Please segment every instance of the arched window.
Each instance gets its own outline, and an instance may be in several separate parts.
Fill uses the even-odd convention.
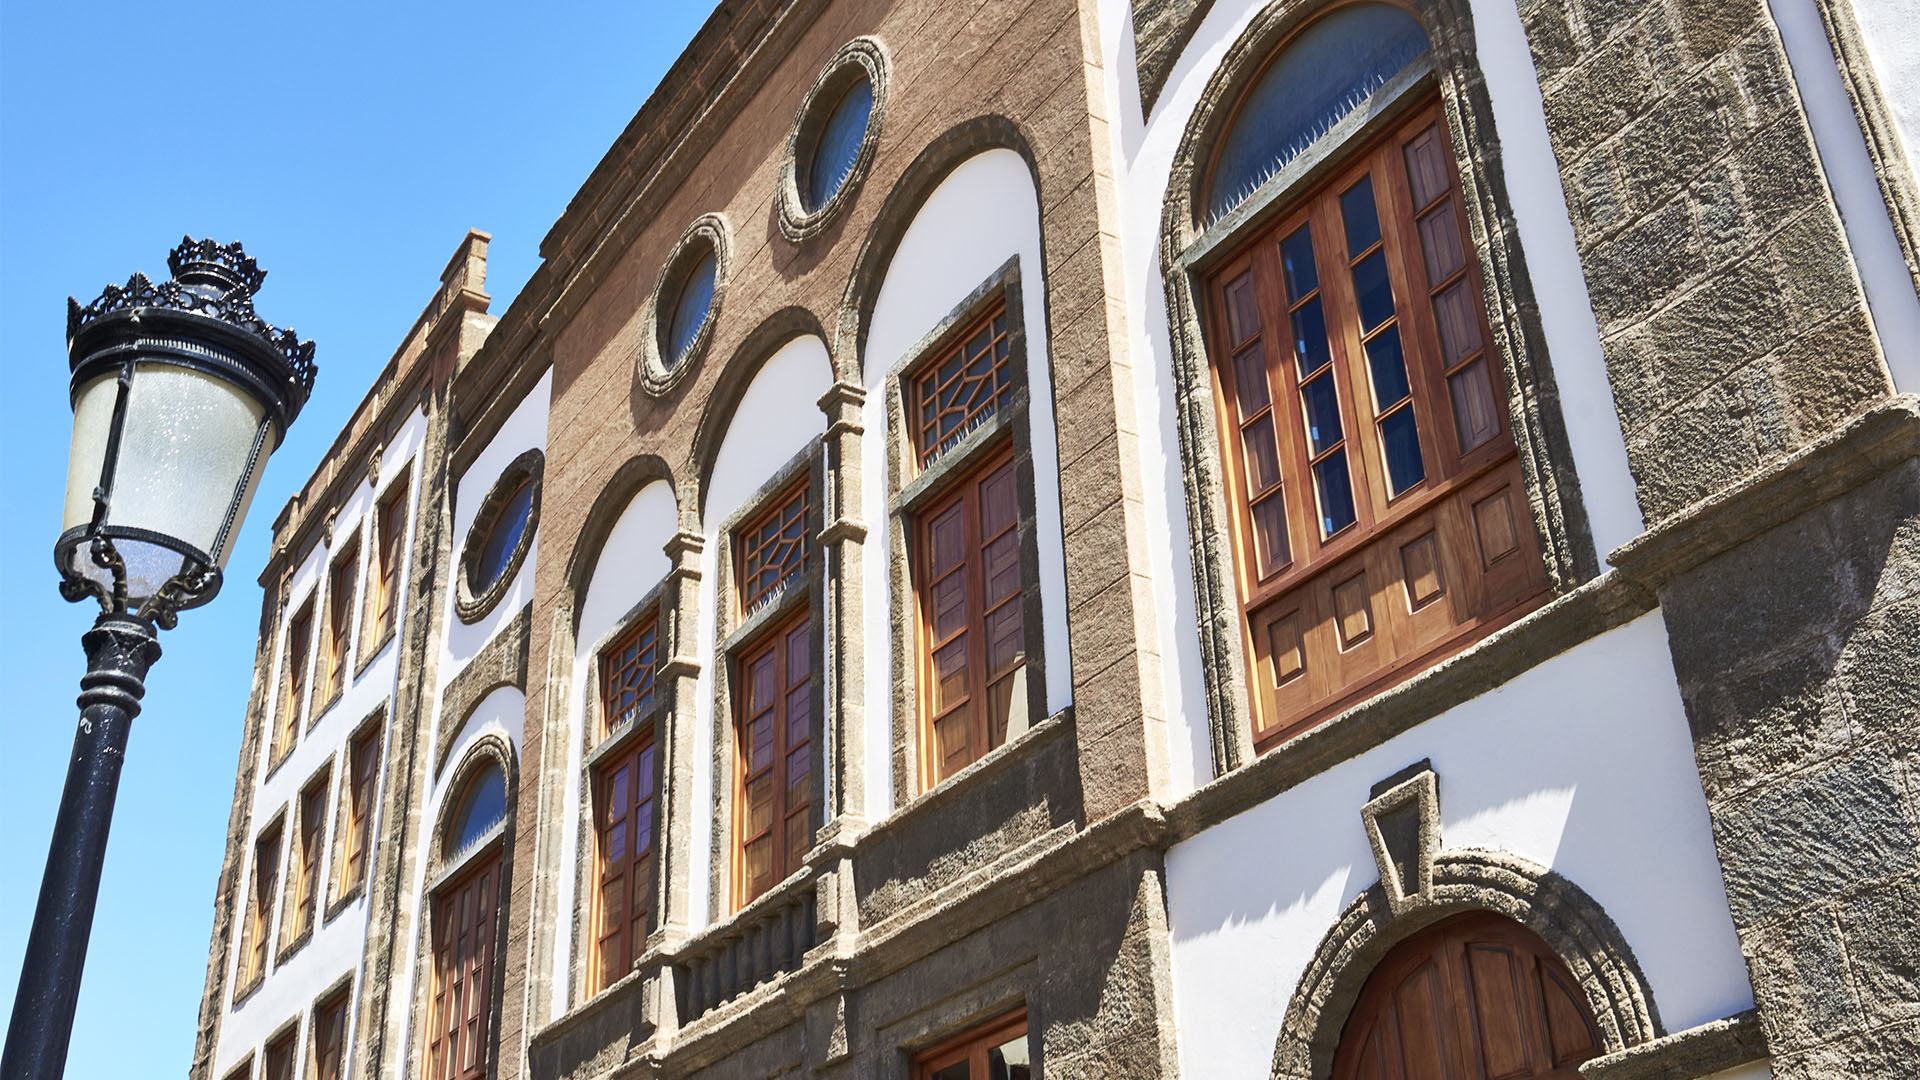
[[[813,151],[807,177],[806,210],[819,210],[836,194],[853,169],[866,135],[874,101],[873,83],[863,75],[850,86],[833,106]]]
[[[1546,596],[1546,578],[1510,426],[1505,382],[1485,316],[1479,266],[1466,223],[1445,112],[1425,63],[1426,36],[1410,13],[1384,3],[1338,7],[1289,39],[1243,95],[1217,153],[1208,188],[1221,215],[1257,191],[1249,224],[1216,244],[1202,263],[1203,306],[1234,547],[1257,750],[1263,750],[1461,649],[1524,614]],[[1311,167],[1286,168],[1302,154]]]
[[[1578,985],[1563,962],[1536,935],[1504,917],[1478,911],[1444,920],[1396,946],[1372,971],[1347,1021],[1334,1059],[1333,1080],[1400,1080],[1417,1077],[1469,1080],[1498,1077],[1504,1080],[1578,1080],[1578,1065],[1600,1053],[1599,1032]]]
[[[431,901],[432,977],[428,1010],[427,1080],[485,1080],[492,1054],[491,1026],[497,988],[495,953],[503,886],[504,844],[489,842],[505,819],[509,794],[504,769],[491,759],[472,771],[456,790],[453,813],[448,816],[438,843],[447,880],[435,889]]]
[[[668,367],[676,367],[689,355],[711,308],[717,280],[717,256],[710,250],[699,256],[688,270],[680,285],[666,324],[662,352]]]
[[[478,592],[485,592],[502,576],[530,521],[533,492],[531,477],[523,477],[506,497],[499,514],[491,523],[478,554],[474,584]]]

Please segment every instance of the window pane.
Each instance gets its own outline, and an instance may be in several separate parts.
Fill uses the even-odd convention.
[[[1340,199],[1349,259],[1355,257],[1380,240],[1380,229],[1371,178],[1367,177],[1341,195]]]
[[[1460,451],[1464,453],[1481,445],[1499,431],[1499,424],[1485,358],[1481,357],[1448,378]]]
[[[1390,328],[1366,344],[1374,389],[1376,414],[1409,397],[1410,388],[1400,341],[1398,326]]]
[[[988,1054],[988,1068],[989,1080],[1030,1080],[1032,1074],[1027,1037],[1023,1034],[1003,1044],[990,1050]]]
[[[1449,199],[1419,221],[1418,225],[1424,251],[1427,272],[1430,285],[1439,283],[1465,265],[1465,254],[1461,238],[1455,201]]]
[[[1370,331],[1394,316],[1394,303],[1384,251],[1376,251],[1354,267],[1353,275],[1356,298],[1364,331]]]
[[[695,265],[682,284],[672,308],[663,352],[667,367],[677,366],[685,358],[707,317],[714,294],[717,275],[717,263],[714,253],[709,250]]]
[[[1247,481],[1250,495],[1260,495],[1280,481],[1280,470],[1273,428],[1273,417],[1269,413],[1243,429],[1243,441],[1248,474]],[[1308,386],[1329,386],[1331,379],[1323,377]]]
[[[986,621],[987,655],[987,673],[989,678],[996,677],[1024,658],[1023,637],[1023,613],[1020,605],[1015,602],[1002,605],[990,613]]]
[[[932,1073],[929,1080],[969,1080],[968,1062],[962,1061]]]
[[[1343,434],[1336,393],[1331,372],[1305,384],[1301,390],[1311,452],[1317,455],[1339,442]]]
[[[1290,561],[1290,555],[1283,492],[1277,492],[1253,505],[1252,513],[1256,550],[1260,576],[1265,576]]]
[[[1353,524],[1356,517],[1345,453],[1342,449],[1314,467],[1314,478],[1321,511],[1323,535],[1330,536]]]
[[[767,830],[772,824],[773,796],[774,792],[773,777],[769,774],[749,782],[745,788],[746,806],[746,836],[757,836]]]
[[[495,825],[504,819],[506,811],[505,800],[504,777],[498,768],[488,767],[469,787],[464,797],[461,809],[456,817],[446,850],[450,854],[464,851]]]
[[[799,681],[808,678],[810,673],[811,650],[810,623],[803,622],[787,634],[787,665],[786,680],[788,686],[792,686]]]
[[[1330,347],[1320,297],[1316,297],[1292,315],[1293,344],[1300,373],[1303,378],[1325,366],[1330,359]]]
[[[1220,219],[1427,49],[1427,38],[1416,20],[1402,9],[1384,3],[1362,3],[1342,7],[1312,24],[1279,54],[1250,91],[1222,143],[1221,154],[1210,186],[1207,208],[1209,222]]]
[[[937,576],[959,563],[964,557],[965,547],[963,506],[957,504],[935,518],[930,527],[931,548],[930,571]]]
[[[1256,345],[1237,356],[1234,361],[1234,367],[1239,413],[1242,418],[1256,414],[1267,407],[1271,401],[1267,378],[1264,352]]]
[[[1281,254],[1289,305],[1299,304],[1300,299],[1317,288],[1317,271],[1313,251],[1310,226],[1303,226],[1281,241]]]
[[[531,514],[532,486],[530,481],[523,481],[508,499],[490,527],[472,578],[472,584],[476,593],[485,592],[499,579],[528,524]]]
[[[1424,466],[1422,461],[1416,422],[1413,410],[1411,405],[1396,412],[1381,422],[1381,436],[1391,490],[1396,495],[1424,479]]]
[[[835,105],[814,148],[807,185],[808,209],[813,211],[824,205],[838,190],[852,169],[865,134],[874,100],[872,84],[862,77],[854,86],[850,87]]]
[[[770,713],[751,720],[748,733],[748,767],[750,771],[757,772],[772,764],[773,748],[773,719]]]

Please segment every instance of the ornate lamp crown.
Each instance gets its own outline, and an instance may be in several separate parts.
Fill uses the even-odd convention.
[[[206,285],[214,287],[223,295],[241,289],[249,298],[259,290],[266,275],[253,258],[246,256],[240,242],[222,246],[209,239],[195,241],[188,235],[169,255],[168,264],[173,278],[187,285]]]

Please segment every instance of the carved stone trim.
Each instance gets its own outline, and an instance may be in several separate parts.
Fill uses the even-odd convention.
[[[1756,1010],[1750,1009],[1723,1019],[1713,1021],[1624,1050],[1588,1060],[1578,1068],[1583,1080],[1687,1080],[1704,1077],[1766,1058],[1765,1032]]]
[[[1195,108],[1172,164],[1161,226],[1160,262],[1167,299],[1176,415],[1188,513],[1195,544],[1194,585],[1216,776],[1252,759],[1251,707],[1210,372],[1199,307],[1200,276],[1185,260],[1196,235],[1211,150],[1226,132],[1238,102],[1286,40],[1333,5],[1326,0],[1275,0],[1254,19],[1226,54]],[[1472,18],[1461,0],[1410,0],[1426,31],[1459,174],[1462,205],[1479,262],[1492,338],[1510,389],[1510,419],[1549,585],[1563,594],[1598,574],[1599,566],[1582,504],[1555,383],[1506,190],[1488,92],[1477,68]]]
[[[707,213],[694,221],[667,258],[644,311],[638,376],[643,392],[656,398],[669,393],[704,356],[711,342],[725,297],[730,258],[730,225],[724,214]],[[666,332],[667,320],[663,318],[662,306],[675,304],[691,270],[709,250],[715,259],[715,279],[712,300],[685,356],[670,367],[662,351],[661,337]]]
[[[451,749],[476,708],[495,690],[509,686],[525,691],[527,684],[527,661],[530,643],[531,611],[529,607],[520,610],[448,684],[442,695],[441,721],[436,739],[434,775],[438,777],[445,768]]]
[[[1915,287],[1920,290],[1920,190],[1900,144],[1898,130],[1853,11],[1856,0],[1816,0],[1838,64],[1842,80],[1857,117],[1889,215],[1889,219]]]
[[[1393,916],[1401,916],[1419,904],[1432,900],[1434,859],[1440,844],[1437,778],[1430,765],[1423,761],[1412,776],[1393,784],[1362,807],[1361,816],[1380,875],[1381,885]]]
[[[542,497],[544,456],[539,448],[530,448],[519,455],[504,468],[484,499],[463,541],[458,563],[458,578],[455,613],[462,622],[471,624],[487,616],[510,588],[531,548],[539,523]],[[502,571],[484,591],[476,594],[473,588],[477,565],[486,540],[523,478],[532,485],[528,522]]]
[[[874,157],[888,98],[888,81],[891,59],[884,45],[873,37],[859,37],[848,42],[825,66],[806,95],[784,149],[777,191],[778,227],[785,238],[796,245],[821,233],[852,201]],[[821,206],[808,210],[800,189],[803,173],[810,172],[813,154],[834,108],[862,75],[872,88],[873,101],[862,140],[850,170],[833,194]]]
[[[1664,1034],[1647,980],[1620,931],[1600,905],[1576,885],[1552,870],[1505,852],[1468,850],[1444,853],[1434,860],[1432,894],[1410,902],[1396,915],[1379,884],[1355,898],[1323,939],[1297,985],[1276,1043],[1272,1080],[1322,1080],[1330,1076],[1334,1054],[1349,1014],[1373,968],[1395,944],[1443,918],[1466,911],[1489,910],[1526,926],[1559,955],[1580,985],[1598,1024],[1604,1049],[1610,1055],[1657,1040]]]

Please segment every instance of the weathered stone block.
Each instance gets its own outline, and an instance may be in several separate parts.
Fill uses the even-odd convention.
[[[1714,829],[1731,911],[1736,925],[1749,926],[1769,921],[1844,891],[1860,878],[1910,874],[1920,869],[1920,837],[1906,811],[1900,776],[1884,747],[1867,746],[1845,757],[1784,778],[1772,786],[1715,807]]]
[[[1691,63],[1702,63],[1719,55],[1760,26],[1764,16],[1764,0],[1680,0],[1667,7],[1675,24],[1676,35],[1686,60]]]
[[[1722,798],[1744,787],[1842,751],[1853,742],[1833,672],[1840,652],[1833,640],[1821,636],[1771,659],[1758,670],[1743,670],[1687,695],[1687,710],[1696,743],[1713,745],[1718,752],[1712,776],[1703,768],[1702,778],[1710,801]]]
[[[1776,1051],[1807,1046],[1861,1027],[1860,1012],[1848,979],[1848,960],[1836,911],[1829,905],[1819,905],[1793,913],[1773,925],[1749,933],[1743,943],[1753,977],[1755,998],[1770,1045]]]
[[[1914,1075],[1914,1063],[1920,1060],[1920,1020],[1876,1029],[1834,1041],[1804,1052],[1773,1057],[1770,1065],[1775,1080],[1829,1080],[1840,1076],[1856,1080],[1910,1080]]]
[[[1895,1021],[1920,1018],[1920,957],[1915,954],[1920,938],[1920,879],[1906,877],[1855,893],[1844,901],[1840,909],[1840,926],[1855,989],[1868,1018],[1874,1021]]]
[[[1779,401],[1795,445],[1803,445],[1837,428],[1844,420],[1885,397],[1891,389],[1874,339],[1873,328],[1863,305],[1811,329],[1770,361]]]
[[[1649,522],[1660,520],[1725,487],[1755,469],[1762,461],[1753,432],[1752,407],[1745,380],[1736,373],[1628,437],[1627,449],[1641,507]]]
[[[1685,201],[1676,201],[1587,251],[1585,261],[1590,297],[1603,333],[1617,330],[1622,321],[1661,302],[1679,285],[1707,268],[1701,244],[1697,241],[1692,217]]]
[[[1778,229],[1768,241],[1768,252],[1797,326],[1809,326],[1860,302],[1860,286],[1837,216],[1823,207],[1809,210]]]
[[[1522,19],[1538,77],[1543,83],[1555,79],[1578,59],[1580,51],[1576,43],[1565,6],[1556,0],[1538,4],[1522,12]]]
[[[1906,735],[1920,728],[1920,598],[1914,598],[1871,613],[1851,630],[1839,659],[1839,692],[1855,730],[1862,739],[1889,734]]]

